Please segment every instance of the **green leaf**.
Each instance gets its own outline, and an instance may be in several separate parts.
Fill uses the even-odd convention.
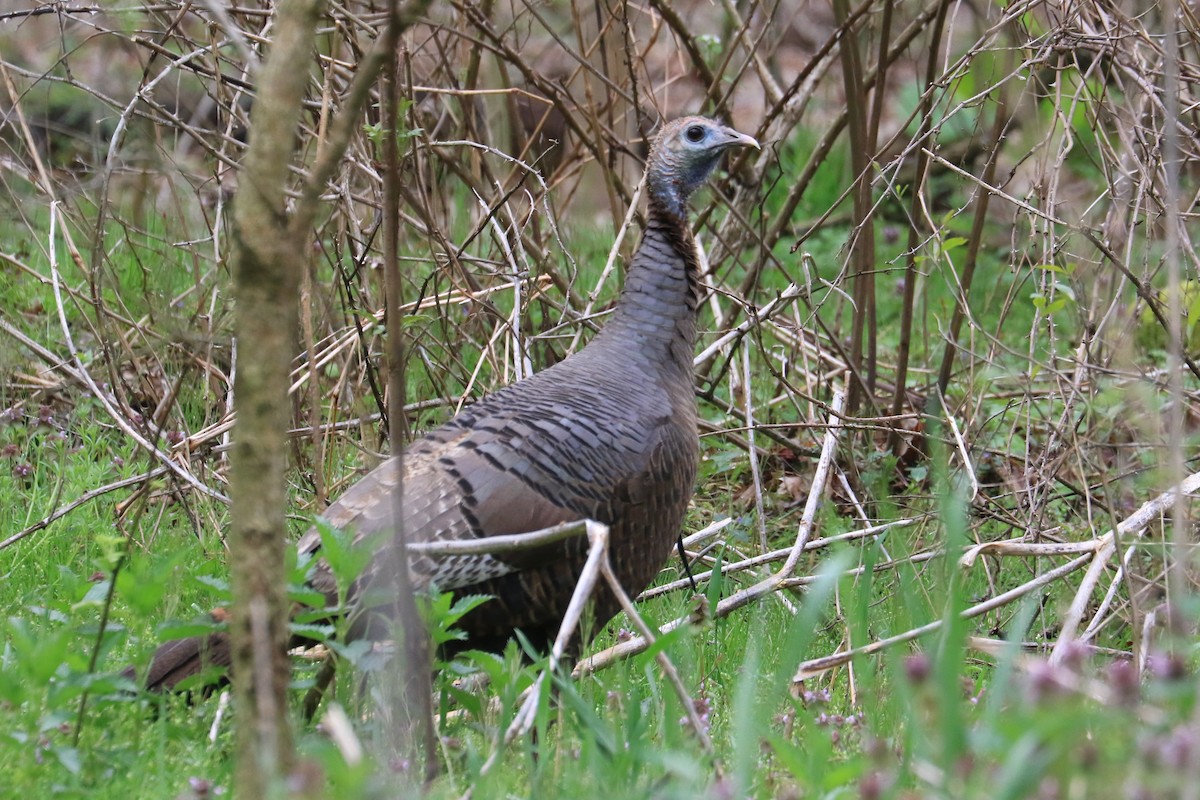
[[[290,587],[288,592],[289,598],[294,602],[309,608],[319,610],[323,613],[327,613],[327,599],[323,593],[310,587],[297,584]]]
[[[201,574],[194,577],[195,581],[209,590],[209,594],[226,602],[232,599],[232,594],[227,580],[211,575],[207,575]]]
[[[724,547],[720,547],[717,551],[711,572],[711,576],[705,590],[705,594],[710,610],[715,610],[721,598],[725,579],[723,572],[723,567],[725,555]]]
[[[458,622],[461,618],[474,609],[493,599],[491,595],[475,594],[461,596],[457,599],[447,612],[446,621],[451,625]]]
[[[487,595],[464,595],[455,600],[451,592],[440,592],[432,595],[422,595],[419,605],[422,615],[430,634],[432,644],[435,648],[447,642],[466,639],[466,634],[455,627],[462,617],[492,598]]]
[[[328,644],[337,634],[336,628],[328,624],[310,624],[293,622],[288,629],[295,635],[299,635],[320,642]]]
[[[9,637],[8,644],[12,649],[14,661],[35,686],[47,684],[67,658],[71,651],[74,640],[72,632],[66,629],[50,630],[46,626],[40,625],[35,629],[25,620],[14,618],[9,620]]]
[[[324,643],[337,655],[356,667],[361,665],[365,657],[371,653],[373,645],[369,640],[360,639],[345,643],[331,640]]]
[[[105,602],[109,594],[111,583],[109,580],[103,580],[92,584],[82,599],[72,607],[72,610],[77,610],[88,607],[101,607]]]
[[[465,691],[452,684],[445,686],[445,693],[454,700],[455,705],[465,710],[467,714],[474,718],[481,718],[484,712],[483,701],[481,697],[472,692]]]
[[[181,680],[175,685],[174,690],[180,693],[195,691],[217,684],[228,672],[227,667],[212,665],[191,676]]]
[[[186,622],[182,621],[169,621],[161,623],[156,627],[156,632],[161,641],[168,641],[206,635],[227,629],[226,624],[217,622],[208,617]]]
[[[73,774],[79,774],[82,768],[82,760],[78,750],[76,748],[67,746],[58,746],[51,749],[61,765],[66,769]]]
[[[173,576],[173,570],[149,570],[139,567],[135,564],[119,573],[116,580],[117,591],[122,599],[141,615],[148,615],[154,612],[163,599],[168,583]]]
[[[337,528],[318,516],[314,523],[320,536],[322,544],[321,555],[330,568],[341,591],[350,586],[361,574],[374,557],[374,548],[367,546],[358,546],[355,535]]]

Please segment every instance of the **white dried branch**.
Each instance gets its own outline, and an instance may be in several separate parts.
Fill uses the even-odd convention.
[[[435,558],[440,557],[482,555],[492,555],[527,551],[582,534],[587,531],[589,524],[599,524],[584,520],[580,520],[520,534],[498,535],[475,539],[422,542],[410,542],[406,548],[413,554]]]
[[[794,284],[790,284],[780,295],[768,302],[760,309],[749,315],[741,323],[724,334],[698,354],[693,361],[694,367],[699,370],[719,352],[726,347],[745,336],[747,332],[763,323],[789,306],[791,302],[804,296],[803,291]]]
[[[917,523],[918,518],[906,518],[886,523],[869,526],[857,530],[822,538],[810,540],[805,546],[805,551],[814,551],[837,543],[880,535],[894,529],[907,527]],[[720,569],[721,575],[730,575],[787,558],[792,552],[791,546],[737,561],[722,564]],[[648,599],[692,586],[690,581],[686,578],[649,588],[639,596],[639,600]],[[696,583],[711,580],[716,568],[694,576]],[[689,541],[685,539],[685,547]]]
[[[332,701],[320,724],[321,729],[326,733],[338,749],[345,763],[350,766],[355,766],[361,763],[364,753],[362,745],[349,718],[340,704]]]
[[[972,567],[979,556],[984,555],[998,556],[1037,557],[1066,555],[1095,552],[1101,545],[1100,539],[1078,542],[1028,542],[1020,540],[1011,540],[987,542],[970,547],[959,560],[959,566],[965,569]]]
[[[1091,559],[1091,563],[1062,622],[1059,636],[1051,655],[1051,663],[1058,663],[1064,658],[1068,643],[1073,639],[1098,583],[1116,549],[1114,531],[1110,530],[1097,540],[1097,548]],[[1124,541],[1141,536],[1150,524],[1173,506],[1181,496],[1190,496],[1200,491],[1200,473],[1193,473],[1176,486],[1145,503],[1117,526],[1115,533]]]
[[[50,224],[49,237],[51,278],[58,318],[71,361],[75,364],[70,374],[80,380],[104,408],[117,426],[140,446],[155,457],[177,477],[209,497],[228,503],[228,497],[203,483],[188,470],[140,433],[119,410],[111,395],[100,387],[91,376],[83,362],[75,343],[66,316],[56,253],[57,226],[59,215],[57,200],[50,205]],[[70,246],[69,234],[64,228],[63,232]]]
[[[914,640],[937,630],[944,624],[944,620],[939,619],[902,633],[859,647],[800,663],[794,678],[795,681],[805,680],[828,670],[847,663],[856,657],[876,653],[894,645]],[[1055,581],[1080,568],[1091,558],[1085,555],[1040,575],[1009,591],[964,610],[960,616],[965,619],[973,618],[1012,602]]]
[[[584,523],[590,542],[589,553],[564,616],[547,662],[546,666],[525,695],[521,706],[508,727],[496,743],[491,754],[480,769],[479,776],[486,775],[496,764],[505,747],[517,737],[528,733],[533,724],[549,676],[554,674],[579,623],[587,603],[591,597],[607,556],[609,529],[607,525],[587,519]],[[472,795],[469,789],[462,797],[466,800]]]

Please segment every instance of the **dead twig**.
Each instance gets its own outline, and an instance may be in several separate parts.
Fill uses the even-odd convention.
[[[590,542],[589,552],[550,653],[546,665],[526,694],[520,708],[507,728],[497,741],[490,755],[480,769],[480,776],[486,775],[496,764],[505,747],[518,737],[527,733],[532,728],[548,677],[554,674],[577,628],[587,603],[591,597],[607,556],[609,530],[607,525],[587,519],[584,523]],[[464,800],[472,795],[470,788],[463,796]]]
[[[1059,636],[1051,655],[1051,663],[1059,663],[1064,658],[1068,644],[1075,638],[1075,633],[1091,601],[1092,595],[1102,574],[1107,568],[1117,546],[1113,529],[1096,539],[1096,550],[1090,558],[1091,563],[1062,621]],[[1180,498],[1193,495],[1200,491],[1200,473],[1193,473],[1176,486],[1146,502],[1117,526],[1115,532],[1126,545],[1128,550],[1132,550],[1133,539],[1139,538],[1153,521],[1171,509]]]

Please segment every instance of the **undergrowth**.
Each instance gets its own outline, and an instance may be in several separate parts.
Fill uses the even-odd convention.
[[[697,384],[703,462],[686,526],[689,571],[674,557],[637,608],[653,629],[690,617],[639,654],[621,655],[636,627],[623,616],[596,633],[582,661],[553,675],[528,734],[501,742],[546,661],[514,640],[504,654],[468,652],[436,666],[439,775],[430,797],[1162,798],[1194,796],[1200,779],[1195,667],[1197,617],[1189,493],[1195,492],[1197,283],[1194,251],[1196,22],[1182,14],[1176,56],[1161,47],[1159,7],[1130,17],[1111,5],[865,3],[857,10],[790,1],[700,7],[454,4],[430,10],[405,36],[401,233],[407,421],[419,434],[478,397],[578,350],[604,321],[640,222],[625,215],[636,190],[643,139],[658,118],[702,109],[760,138],[764,151],[737,159],[695,206],[712,292],[702,303]],[[231,791],[232,715],[204,677],[185,695],[147,695],[130,676],[164,639],[218,628],[212,609],[228,604],[226,473],[237,350],[232,331],[227,227],[245,135],[268,1],[215,11],[176,2],[90,11],[26,2],[0,12],[0,276],[0,796],[207,798]],[[381,242],[382,143],[389,130],[372,103],[324,194],[295,342],[291,486],[294,535],[370,466],[386,444]],[[389,751],[388,648],[337,637],[345,624],[322,607],[298,619],[320,646],[297,655],[291,709],[302,757],[291,796],[392,797],[413,769]],[[369,1],[327,10],[297,148],[293,188],[302,189],[381,14]],[[434,637],[451,637],[464,606],[443,595],[424,601]],[[329,653],[341,666],[312,722],[300,712]],[[727,614],[725,604],[774,574],[778,585]],[[304,563],[292,576],[297,606],[324,602],[303,591]],[[776,572],[809,529],[808,547],[786,576]],[[678,669],[686,699],[663,676],[660,653]],[[349,553],[336,570],[346,585],[363,561]],[[812,484],[821,454],[830,479]]]

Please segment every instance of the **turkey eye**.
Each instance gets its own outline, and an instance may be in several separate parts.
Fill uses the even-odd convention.
[[[686,136],[689,141],[693,143],[699,143],[704,137],[704,129],[700,126],[696,125],[688,128],[686,132]]]

